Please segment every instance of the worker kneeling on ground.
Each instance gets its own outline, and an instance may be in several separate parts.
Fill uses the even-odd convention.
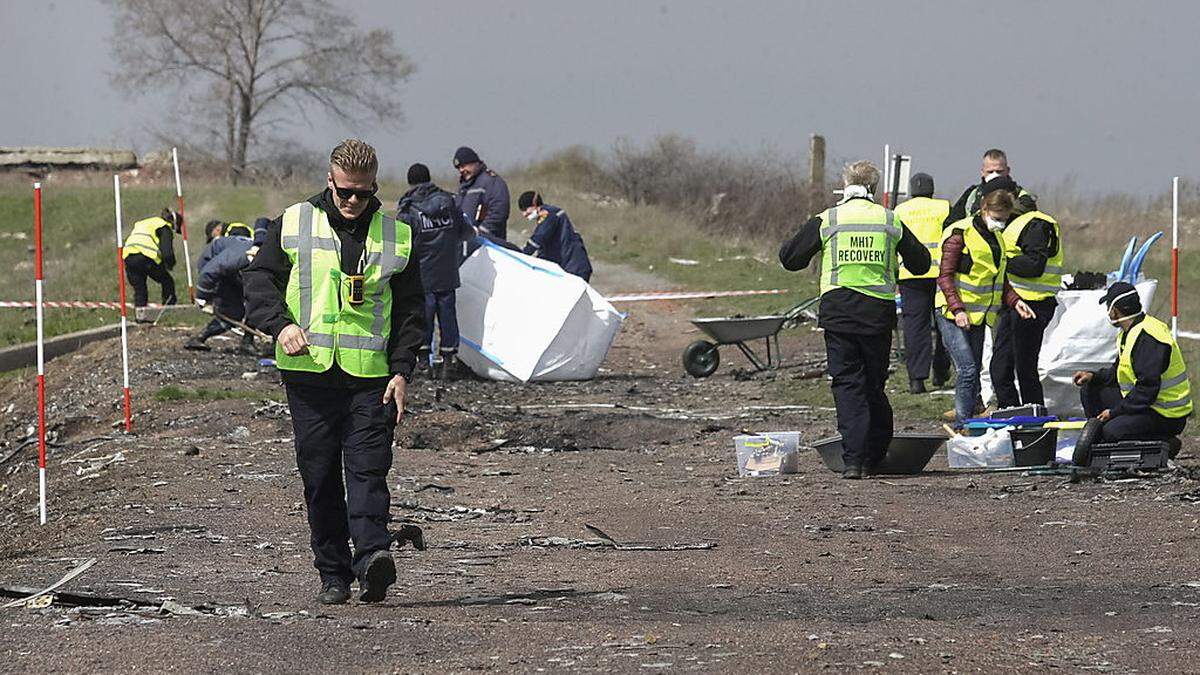
[[[518,207],[526,218],[535,225],[535,229],[525,245],[523,252],[527,255],[538,257],[557,264],[566,272],[589,281],[593,271],[587,251],[582,238],[575,229],[565,210],[555,206],[544,204],[541,195],[535,191],[526,191],[519,196]]]
[[[176,304],[176,292],[174,280],[169,271],[176,263],[173,247],[173,231],[181,231],[183,219],[181,214],[164,207],[160,215],[137,221],[124,242],[122,254],[126,276],[134,291],[135,321],[148,322],[152,321],[145,311],[148,301],[147,277],[161,286],[161,299],[163,306]]]
[[[932,364],[934,387],[941,387],[948,381],[950,361],[934,320],[937,267],[932,265],[926,273],[915,276],[904,267],[900,268],[899,289],[902,301],[901,310],[903,325],[905,361],[909,379],[909,392],[916,394],[926,392],[925,381],[929,376]],[[934,180],[928,173],[917,173],[910,178],[909,189],[912,198],[897,206],[895,213],[928,250],[932,261],[940,261],[940,245],[943,234],[943,224],[950,209],[948,200],[934,198]]]
[[[916,276],[926,273],[930,262],[928,250],[892,211],[874,203],[872,197],[879,180],[879,170],[869,161],[859,161],[848,165],[842,173],[845,185],[843,201],[806,222],[792,239],[783,245],[778,256],[784,268],[793,271],[803,270],[817,253],[822,253],[820,290],[819,325],[824,331],[829,372],[843,447],[844,477],[854,479],[873,473],[886,454],[893,435],[893,413],[885,391],[891,348],[891,332],[896,322],[895,301],[899,252],[907,269]]]
[[[1008,283],[1006,276],[1006,257],[1003,244],[999,237],[1012,213],[1014,201],[1012,193],[1003,189],[994,189],[984,195],[979,213],[954,223],[944,234],[941,248],[942,254],[937,281],[940,293],[937,299],[939,329],[957,372],[953,416],[959,427],[983,410],[980,400],[980,378],[987,327],[994,325],[1002,306],[1013,308],[1022,319],[1033,319],[1033,312]]]
[[[410,264],[413,237],[409,225],[383,214],[376,195],[378,161],[373,147],[353,138],[339,144],[331,154],[326,191],[291,206],[269,227],[264,245],[243,273],[249,324],[276,337],[276,359],[286,391],[294,429],[297,463],[303,483],[315,562],[322,584],[317,602],[338,605],[349,600],[351,583],[357,576],[362,602],[381,602],[396,576],[388,528],[390,500],[387,482],[395,427],[403,415],[406,387],[422,338],[424,293],[418,264]]]
[[[245,315],[245,307],[242,272],[250,263],[265,240],[270,221],[264,217],[255,221],[253,238],[244,236],[242,231],[231,229],[230,234],[221,237],[222,245],[218,253],[207,261],[200,270],[196,288],[196,302],[204,312],[215,315],[198,336],[190,338],[184,345],[186,349],[205,351],[209,350],[206,340],[232,329],[236,322],[241,322]],[[242,336],[239,352],[249,355],[256,355],[254,335],[246,331]]]
[[[1136,288],[1125,281],[1111,285],[1100,302],[1107,306],[1109,321],[1120,328],[1117,340],[1117,359],[1113,366],[1099,371],[1079,371],[1074,374],[1074,383],[1081,388],[1081,400],[1085,414],[1102,424],[1098,432],[1085,430],[1080,443],[1166,440],[1171,442],[1171,457],[1178,453],[1180,444],[1178,439],[1193,408],[1190,384],[1183,355],[1168,326],[1163,322],[1144,313]]]

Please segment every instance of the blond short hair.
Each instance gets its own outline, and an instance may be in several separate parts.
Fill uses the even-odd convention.
[[[991,213],[996,213],[1011,214],[1015,206],[1015,201],[1011,192],[1004,190],[995,190],[983,196],[981,203],[981,210]]]
[[[842,175],[845,186],[857,185],[866,187],[869,191],[874,192],[880,179],[880,171],[872,162],[865,160],[861,160],[845,165]]]
[[[334,148],[330,156],[330,162],[331,168],[335,166],[348,173],[355,174],[373,174],[377,172],[378,162],[375,150],[372,146],[359,139],[346,139]]]

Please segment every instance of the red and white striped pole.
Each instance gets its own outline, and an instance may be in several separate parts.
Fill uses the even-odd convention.
[[[173,147],[172,152],[174,168],[174,173],[177,195],[177,208],[181,221],[180,227],[183,241],[183,249],[185,261],[189,299],[194,302],[195,296],[190,255],[187,232],[187,221],[184,217],[184,200],[182,192],[177,148]]]
[[[46,431],[45,404],[44,337],[43,291],[43,228],[41,182],[34,182],[35,298],[36,306],[37,372],[38,454],[39,480],[39,504],[40,524],[45,525],[47,520]]]
[[[1171,325],[1173,338],[1178,341],[1179,294],[1179,244],[1178,240],[1179,220],[1179,177],[1173,177],[1173,209],[1172,232],[1172,312]]]
[[[132,428],[131,417],[131,400],[129,376],[128,338],[127,325],[127,311],[123,254],[122,214],[119,174],[114,174],[114,184],[116,227],[117,261],[121,323],[121,332],[123,367],[123,392],[125,429],[126,433],[130,433]]]

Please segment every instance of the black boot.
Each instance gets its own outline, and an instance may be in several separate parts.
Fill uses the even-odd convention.
[[[1168,447],[1169,447],[1168,456],[1171,459],[1175,459],[1181,450],[1182,448],[1182,443],[1180,438],[1178,436],[1167,439]]]
[[[328,605],[336,605],[345,604],[350,598],[350,590],[348,585],[339,581],[330,581],[323,584],[322,591],[318,594],[316,599],[319,604]]]
[[[387,588],[396,581],[396,570],[394,561],[388,551],[382,550],[370,554],[365,564],[365,570],[359,580],[360,591],[359,600],[368,603],[381,602],[386,596]]]
[[[245,333],[242,338],[238,351],[239,354],[250,356],[258,356],[258,351],[256,348],[254,336],[249,333]]]
[[[1092,447],[1096,443],[1100,441],[1104,425],[1099,419],[1091,418],[1085,424],[1076,443],[1071,462],[1076,466],[1083,467],[1088,466]]]
[[[857,464],[850,464],[845,467],[842,473],[842,477],[845,479],[861,479],[863,476],[863,470],[861,465]]]
[[[184,345],[185,349],[196,351],[211,351],[211,347],[207,345],[203,339],[199,337],[192,337],[187,340]]]
[[[459,375],[459,363],[456,352],[443,352],[441,355],[441,368],[439,374],[439,379],[443,381],[453,380],[457,380]]]
[[[909,384],[909,393],[914,394],[922,394],[927,392],[924,381],[924,379],[910,379]]]

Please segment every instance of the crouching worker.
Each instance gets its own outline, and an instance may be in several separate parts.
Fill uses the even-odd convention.
[[[181,230],[183,220],[181,214],[164,208],[159,216],[142,219],[136,222],[123,244],[122,256],[124,260],[126,277],[134,291],[135,320],[139,322],[149,322],[154,320],[145,312],[148,301],[147,278],[157,282],[161,289],[161,299],[163,306],[176,304],[175,282],[169,271],[176,263],[173,247],[173,232]]]
[[[541,195],[535,191],[527,191],[519,196],[518,207],[529,221],[535,224],[535,229],[524,247],[523,253],[544,259],[559,265],[564,271],[589,281],[593,271],[587,251],[583,241],[564,210],[554,206],[544,204]]]
[[[843,172],[844,197],[841,203],[808,220],[794,237],[783,245],[778,256],[784,268],[793,271],[803,270],[821,252],[819,327],[823,329],[839,430],[843,443],[844,478],[857,479],[873,472],[886,453],[893,436],[893,412],[885,391],[891,351],[892,331],[896,324],[897,253],[903,257],[903,266],[915,275],[925,275],[930,263],[929,250],[890,210],[874,203],[872,197],[879,180],[879,171],[871,162],[861,161],[848,165]]]
[[[461,245],[474,239],[476,232],[456,206],[454,195],[433,184],[427,165],[416,163],[409,167],[407,177],[410,188],[399,201],[397,218],[410,225],[414,233],[416,254],[419,260],[422,280],[425,292],[425,332],[417,363],[417,368],[432,367],[437,378],[445,379],[457,372],[457,357],[460,341],[456,310],[456,290],[460,285],[459,266]],[[440,332],[438,351],[440,358],[436,363],[430,361],[434,345],[435,323]]]
[[[206,340],[232,329],[234,325],[231,321],[241,322],[245,315],[242,272],[254,258],[264,241],[270,221],[264,217],[255,221],[253,238],[244,236],[239,232],[222,237],[223,245],[217,254],[209,259],[200,270],[199,277],[196,287],[196,302],[204,312],[214,314],[213,318],[198,335],[189,339],[184,345],[186,349],[204,351],[210,350]],[[243,334],[239,352],[248,355],[256,355],[254,336],[248,332]]]
[[[325,191],[289,207],[270,225],[263,246],[243,274],[249,324],[276,337],[276,356],[292,418],[298,468],[302,480],[315,566],[321,578],[320,604],[343,604],[350,598],[350,585],[357,577],[361,602],[380,602],[397,576],[388,529],[390,500],[387,478],[391,465],[394,431],[403,414],[406,388],[423,332],[423,293],[419,265],[409,263],[412,239],[410,226],[384,214],[376,195],[378,161],[373,147],[359,140],[348,139],[332,150]]]
[[[1193,408],[1186,362],[1166,323],[1144,313],[1139,296],[1134,286],[1125,282],[1118,282],[1109,287],[1101,302],[1107,306],[1109,322],[1119,327],[1117,360],[1112,367],[1093,372],[1081,371],[1074,374],[1074,383],[1081,388],[1081,400],[1086,416],[1095,418],[1103,425],[1090,442],[1170,440],[1172,457],[1179,451],[1178,439]]]

